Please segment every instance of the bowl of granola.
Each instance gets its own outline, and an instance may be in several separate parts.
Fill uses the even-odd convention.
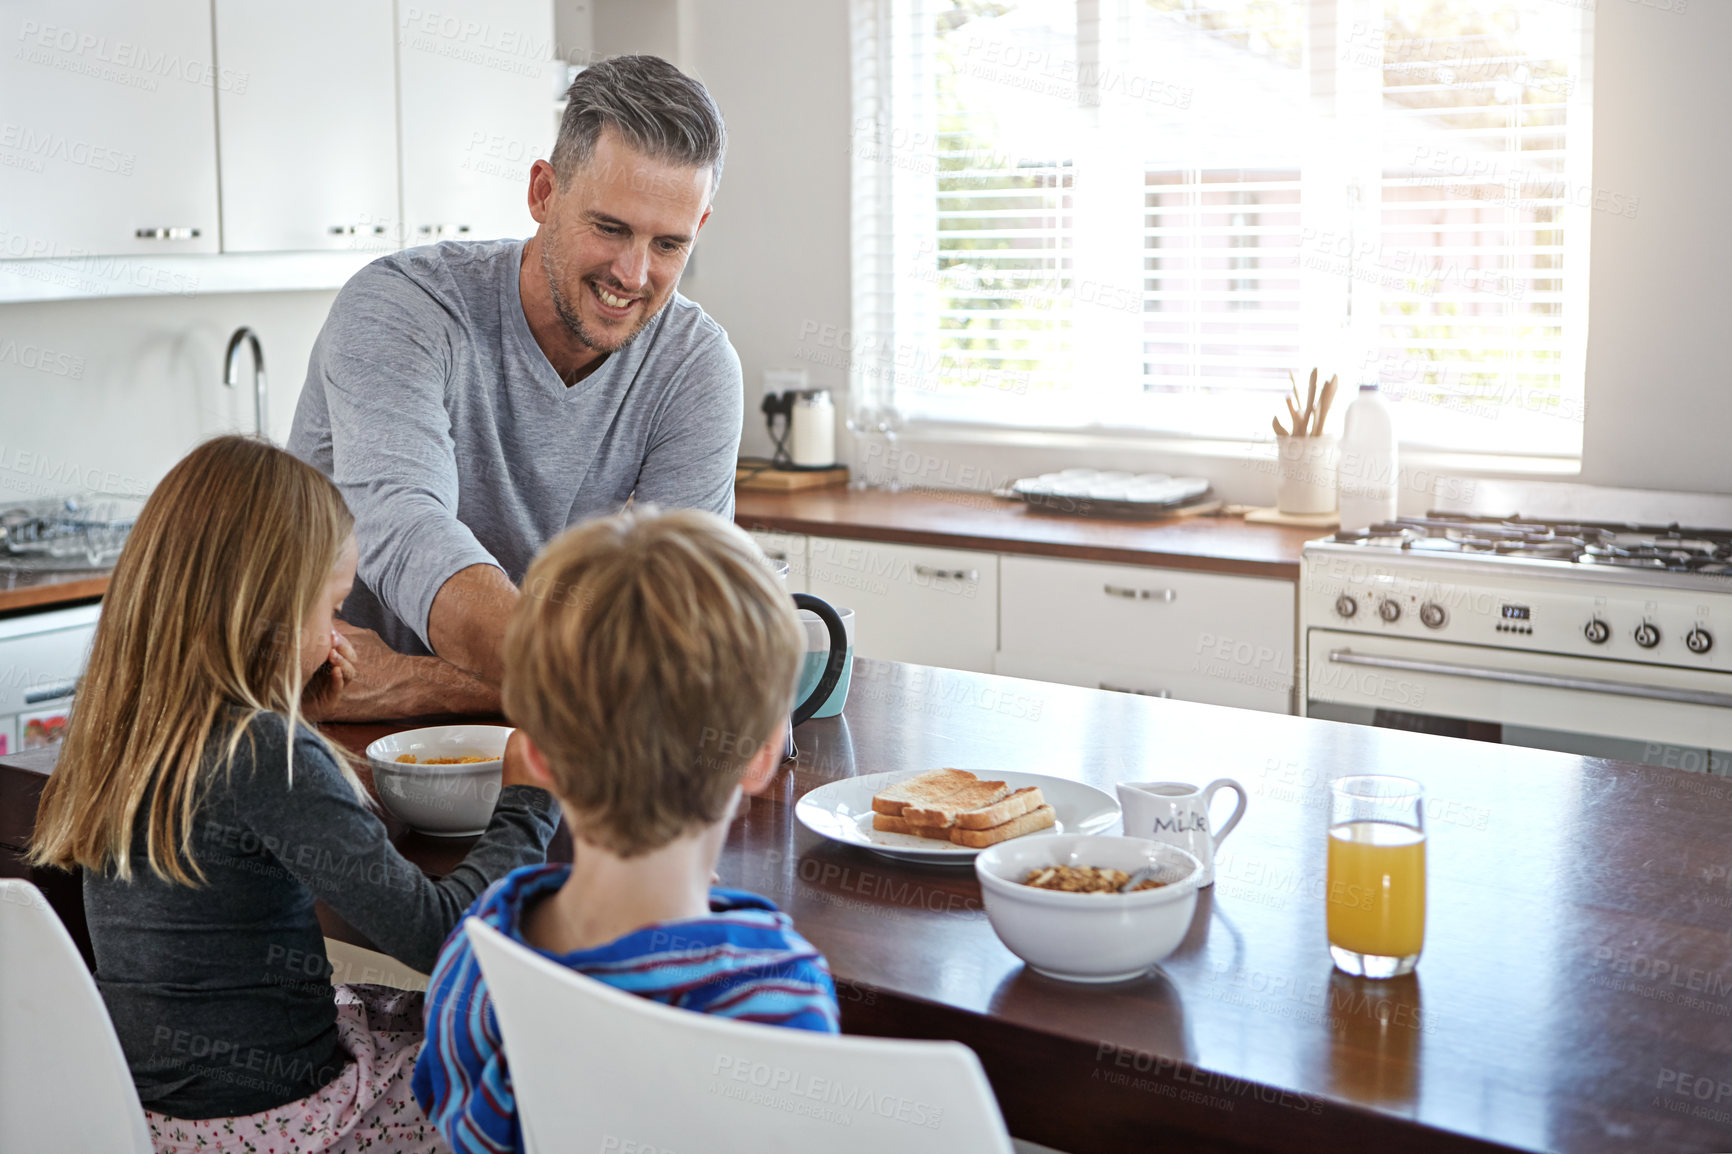
[[[1197,857],[1173,845],[1142,838],[1079,834],[1007,841],[980,852],[974,863],[989,921],[1005,946],[1033,969],[1048,976],[1078,982],[1115,982],[1137,978],[1176,949],[1191,925],[1203,868]],[[1123,885],[1135,880],[1133,892],[1122,892]]]
[[[376,792],[385,809],[420,832],[437,836],[472,836],[486,830],[501,789],[504,750],[513,728],[494,725],[444,725],[397,732],[372,742],[365,750]]]

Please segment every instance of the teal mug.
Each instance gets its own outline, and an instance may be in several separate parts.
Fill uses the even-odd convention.
[[[806,633],[806,650],[795,699],[804,702],[815,695],[832,660],[833,650],[828,623],[811,609],[802,608],[799,614]],[[849,690],[855,645],[855,612],[850,608],[833,607],[833,611],[841,621],[846,639],[846,644],[839,675],[830,691],[820,697],[810,716],[817,718],[838,716],[843,710]]]
[[[820,655],[820,675],[812,685],[802,685],[802,692],[796,695],[797,704],[790,719],[789,750],[793,749],[792,728],[815,716],[820,708],[827,704],[836,686],[850,671],[851,646],[848,642],[844,625],[836,610],[821,598],[796,592],[792,597],[797,609],[817,617],[825,638],[825,652]],[[785,562],[781,573],[785,580]]]

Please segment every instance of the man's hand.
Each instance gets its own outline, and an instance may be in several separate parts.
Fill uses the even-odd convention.
[[[429,612],[428,637],[432,648],[439,657],[497,690],[503,679],[504,665],[502,647],[506,629],[519,592],[502,570],[493,565],[479,564],[466,567],[450,577],[437,592]]]
[[[396,653],[374,632],[339,621],[335,622],[350,668],[345,673],[340,696],[323,693],[314,698],[310,693],[302,698],[309,721],[361,721],[444,714],[497,714],[501,709],[497,690],[436,657],[414,657]]]

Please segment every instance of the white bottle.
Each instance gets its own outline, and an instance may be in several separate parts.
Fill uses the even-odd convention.
[[[1338,480],[1340,527],[1342,531],[1363,530],[1374,524],[1393,520],[1396,515],[1398,471],[1397,440],[1390,411],[1381,398],[1376,384],[1361,384],[1357,397],[1347,410],[1339,457]]]

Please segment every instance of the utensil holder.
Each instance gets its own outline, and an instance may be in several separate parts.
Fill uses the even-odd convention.
[[[1276,436],[1277,460],[1276,505],[1279,512],[1290,514],[1321,514],[1336,510],[1336,491],[1339,456],[1336,437],[1331,434],[1312,437]]]

